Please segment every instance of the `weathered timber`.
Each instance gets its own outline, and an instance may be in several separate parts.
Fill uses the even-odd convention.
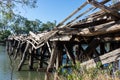
[[[116,22],[111,22],[104,24],[93,27],[87,28],[82,29],[79,33],[78,35],[83,36],[92,36],[101,35],[109,33],[113,33],[119,31],[120,31],[120,26],[119,28],[120,24],[120,21]]]
[[[72,25],[71,28],[83,28],[95,26],[99,25],[110,22],[113,20],[111,19],[102,19],[98,20],[89,22],[84,22]]]
[[[92,19],[104,16],[107,15],[105,14],[107,13],[102,10],[99,11],[88,16],[90,17],[87,18],[92,18]],[[117,3],[109,7],[112,9],[115,9],[119,11],[120,9],[120,2]]]
[[[59,23],[57,27],[63,25],[64,21],[65,22],[75,14],[89,3],[87,2],[84,3],[78,8],[67,17],[61,22]]]
[[[18,54],[18,51],[20,47],[20,42],[19,40],[16,48],[16,49],[14,53],[15,55],[14,54],[14,59],[16,59]]]
[[[70,41],[70,40],[72,37],[72,35],[65,35],[67,36],[63,35],[59,35],[59,36],[54,37],[49,40],[52,41]]]
[[[54,75],[54,80],[59,80],[58,77],[59,79],[59,75],[58,70],[62,64],[62,56],[63,50],[62,52],[63,48],[60,43],[60,41],[57,46],[58,46],[57,56],[56,61],[56,71]]]
[[[75,58],[73,54],[74,53],[70,53],[67,48],[65,44],[64,46],[65,50],[68,57],[73,63],[74,65],[75,63]]]
[[[50,55],[52,51],[50,46],[49,42],[47,42],[47,46],[50,53]]]
[[[13,40],[9,43],[10,47],[9,45],[10,49],[9,48],[10,52],[9,50],[10,53],[10,56],[13,55],[14,51],[14,47],[16,42],[17,41]]]
[[[48,39],[50,38],[58,32],[56,29],[56,31],[52,31],[48,32],[42,37],[41,37],[38,35],[36,35],[32,32],[30,32],[31,36],[32,34],[34,38],[37,38],[35,39],[40,42],[37,43],[37,46],[34,44],[29,40],[26,41],[31,44],[35,49],[37,49],[41,47],[46,43],[47,43]]]
[[[105,23],[107,23],[114,20],[112,17],[108,17],[108,13],[107,15],[106,12],[105,12],[101,10],[102,11],[99,11],[90,15],[89,14],[88,20],[87,20],[84,22],[77,22],[76,24],[72,24],[71,27],[73,28],[77,28],[78,27],[79,28],[84,27],[93,26]],[[120,2],[117,3],[109,7],[112,9],[115,9],[119,11],[120,9]],[[103,18],[106,17],[106,19]],[[91,21],[89,21],[90,18]],[[98,19],[98,20],[97,21],[97,19]]]
[[[29,44],[30,43],[27,43],[22,57],[22,61],[21,59],[19,66],[18,64],[18,69],[16,70],[20,71],[23,65],[26,58],[26,54]]]
[[[94,61],[99,59],[97,58],[99,58],[102,64],[110,63],[120,59],[120,48],[116,49],[110,52],[106,53],[105,54],[94,59],[92,59],[88,61],[81,63],[81,65],[83,65],[87,67],[88,68],[93,67],[97,66],[96,65],[97,60],[96,62]],[[98,60],[98,62],[99,62],[99,61]]]
[[[33,67],[34,57],[36,50],[33,49],[33,47],[31,47],[31,51],[32,50],[29,54],[29,70],[33,70]]]
[[[7,43],[7,52],[9,56],[11,52],[10,53],[11,44],[9,40]]]
[[[88,46],[84,52],[83,51],[83,55],[88,55],[86,56],[92,57],[93,55],[93,50],[95,50],[97,46],[98,46],[100,42],[99,39],[93,39],[90,43],[89,45],[88,43]]]
[[[29,34],[34,38],[36,39],[34,40],[39,40],[39,36],[38,36],[32,32],[30,30]]]
[[[94,0],[87,0],[88,2],[94,6],[99,8],[103,10],[104,11],[109,13],[117,18],[120,18],[119,14],[120,15],[119,13],[117,13],[119,12],[114,9],[112,9],[106,6],[101,4],[98,2]]]
[[[40,54],[41,55],[40,58],[40,66],[38,67],[43,68],[43,65],[45,57],[46,50],[47,46],[45,44],[42,48],[42,50]]]
[[[95,9],[95,7],[92,7],[83,12],[74,19],[67,23],[68,24],[64,26],[69,26],[72,27],[69,25],[72,25],[74,21],[75,21],[87,13],[93,9]],[[104,4],[110,1],[111,0],[103,0],[103,1],[99,3]]]
[[[53,45],[52,51],[49,64],[47,68],[47,70],[45,76],[45,80],[50,80],[50,76],[51,78],[50,73],[53,69],[54,65],[57,55],[56,51],[57,53],[57,42],[54,42]]]
[[[111,42],[120,41],[120,36],[112,36],[110,37],[104,37],[100,40],[103,42]]]
[[[82,44],[79,44],[78,47],[78,52],[76,53],[77,57],[76,55],[77,58],[75,59],[80,60],[82,61],[82,59],[80,58],[83,54],[84,50],[85,51],[82,47]]]

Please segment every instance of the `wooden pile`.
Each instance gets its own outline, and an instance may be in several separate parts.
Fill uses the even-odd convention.
[[[112,0],[104,0],[100,2],[98,2],[95,0],[86,0],[88,1],[83,4],[69,16],[66,18],[52,30],[48,32],[44,32],[39,34],[35,34],[31,32],[26,36],[22,35],[18,36],[10,36],[8,39],[7,43],[9,55],[14,55],[15,60],[17,56],[21,56],[20,63],[18,66],[18,70],[20,70],[24,63],[28,58],[29,62],[29,69],[33,69],[34,61],[37,60],[39,65],[38,69],[44,68],[46,67],[47,68],[46,73],[45,80],[49,80],[50,78],[49,79],[50,72],[57,70],[61,66],[66,65],[63,67],[67,68],[70,67],[69,62],[71,62],[76,65],[76,61],[78,61],[82,63],[81,65],[83,65],[87,67],[91,67],[95,66],[97,62],[101,62],[103,64],[110,63],[116,61],[118,61],[120,57],[120,7],[120,2],[117,2],[117,3],[110,6],[104,5],[107,3],[111,1]],[[86,6],[88,4],[94,5],[93,6],[84,12],[83,12],[74,19],[69,22],[65,25],[63,25],[64,23],[65,22],[80,10]],[[101,10],[89,15],[88,16],[88,17],[84,19],[77,21],[79,18],[89,12],[89,11],[97,9],[98,8]],[[54,80],[58,80],[58,76],[57,78],[58,73],[56,71]]]

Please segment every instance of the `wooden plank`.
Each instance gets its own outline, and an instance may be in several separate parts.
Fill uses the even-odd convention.
[[[120,48],[116,49],[101,56],[87,61],[80,64],[83,66],[83,65],[87,67],[87,68],[94,67],[96,66],[96,62],[98,61],[95,61],[99,59],[97,58],[99,58],[102,64],[110,63],[120,59]]]
[[[36,39],[34,40],[39,40],[39,36],[38,36],[31,31],[28,33],[34,38]]]
[[[20,40],[17,45],[16,49],[14,53],[15,55],[14,54],[14,59],[16,59],[18,54],[18,51],[20,47]]]
[[[103,11],[101,10],[97,12],[90,15],[89,16],[88,18],[95,18],[96,16],[100,16],[99,17],[104,15],[107,14]],[[120,2],[119,2],[115,4],[109,7],[109,8],[114,9],[116,9],[118,12],[120,9]]]
[[[65,27],[70,26],[70,28],[74,21],[75,21],[87,13],[93,9],[95,9],[95,7],[92,7],[83,12],[74,19],[67,23],[67,25],[65,25]],[[99,3],[104,4],[110,1],[111,0],[103,0],[103,1]]]
[[[111,42],[120,41],[120,36],[112,36],[110,37],[103,37],[101,41],[104,42]]]
[[[87,0],[89,3],[96,7],[101,9],[106,12],[109,13],[117,18],[120,18],[120,13],[117,13],[119,12],[114,9],[112,9],[106,6],[101,4],[98,2],[94,0]]]
[[[56,51],[57,53],[57,42],[54,42],[53,45],[54,47],[52,49],[52,53],[50,59],[49,64],[47,68],[47,70],[45,76],[45,80],[50,80],[51,75],[50,71],[51,72],[54,66],[54,65],[57,55]]]
[[[47,49],[47,45],[44,45],[42,48],[41,52],[40,55],[41,53],[40,62],[40,66],[38,67],[43,68],[44,59],[46,58],[45,55],[45,54],[47,50],[46,47]]]
[[[116,21],[112,21],[104,24],[102,24],[95,26],[86,28],[82,28],[78,30],[74,29],[70,29],[72,30],[67,32],[65,31],[64,31],[59,34],[65,34],[63,35],[67,34],[66,35],[74,34],[72,35],[85,36],[93,36],[100,35],[108,33],[112,33],[120,30],[120,26],[119,28],[120,24],[120,21],[114,22]]]
[[[82,5],[73,12],[67,17],[56,26],[58,27],[64,24],[64,22],[65,22],[78,12],[80,10],[88,4],[88,2],[84,2]]]
[[[84,28],[94,26],[102,24],[107,23],[112,21],[112,19],[101,19],[99,20],[87,22],[78,23],[70,26],[72,27],[70,28]]]
[[[62,44],[58,43],[57,47],[58,46],[57,56],[56,61],[56,70],[54,76],[54,80],[59,80],[59,75],[58,71],[62,63],[62,54],[63,52],[62,51],[63,47],[59,46]]]
[[[22,61],[21,59],[19,66],[18,64],[18,69],[16,70],[20,71],[22,67],[23,63],[24,64],[26,57],[26,53],[28,49],[29,45],[29,43],[27,43],[22,57]]]
[[[35,48],[34,50],[32,46],[31,49],[31,50],[29,54],[29,70],[33,70],[34,57],[35,53]]]
[[[73,63],[73,64],[77,63],[75,61],[75,55],[74,57],[73,53],[70,53],[65,45],[64,46],[65,50],[68,57]]]
[[[107,16],[105,12],[101,10],[102,11],[99,11],[90,15],[89,16],[86,22],[78,22],[77,24],[73,24],[69,27],[75,28],[79,28],[84,27],[84,28],[89,26],[93,26],[103,24],[108,22],[113,21],[113,18],[107,18]],[[120,2],[117,3],[109,7],[112,9],[115,9],[119,11],[120,9]],[[104,16],[106,16],[106,19],[104,19]],[[101,19],[99,20],[95,19],[97,18]],[[89,21],[90,18],[91,21]],[[93,21],[94,20],[96,21]]]
[[[109,33],[113,33],[119,31],[120,31],[120,26],[119,28],[120,24],[120,21],[116,22],[112,21],[114,22],[111,22],[104,24],[93,27],[81,29],[81,30],[78,34],[78,35],[83,36],[92,36],[101,35]]]
[[[88,43],[88,46],[84,52],[83,51],[83,55],[89,55],[87,56],[92,57],[92,53],[94,49],[95,50],[98,45],[99,45],[100,41],[99,39],[93,39],[90,43],[89,45]]]
[[[47,46],[50,53],[51,55],[52,49],[51,51],[51,47],[49,43],[50,42],[47,42]]]
[[[72,35],[60,35],[62,36],[57,36],[50,39],[50,41],[70,41],[70,40],[72,37]]]

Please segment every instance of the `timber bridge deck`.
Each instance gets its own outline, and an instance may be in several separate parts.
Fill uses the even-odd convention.
[[[15,61],[17,59],[16,58],[20,57],[20,62],[18,66],[18,71],[20,71],[24,65],[24,63],[27,59],[29,62],[28,66],[31,71],[34,67],[34,64],[36,60],[38,63],[38,70],[41,69],[46,68],[46,73],[45,80],[49,80],[49,76],[50,72],[54,69],[56,70],[61,66],[64,64],[68,64],[69,60],[70,61],[74,64],[76,64],[76,61],[80,61],[81,65],[85,65],[87,67],[92,67],[96,65],[96,62],[101,61],[102,64],[110,63],[116,61],[118,61],[120,57],[120,2],[117,2],[109,6],[107,5],[112,1],[110,0],[103,0],[100,2],[95,1],[97,0],[88,0],[84,3],[76,10],[69,16],[66,18],[52,30],[50,31],[36,34],[32,32],[29,33],[29,35],[15,35],[9,36],[7,42],[7,46],[8,54],[14,57]],[[79,11],[88,5],[89,4],[90,4],[88,9],[83,11],[85,12],[82,12],[75,18],[69,22],[65,24],[64,23]],[[97,11],[89,15],[86,15],[89,17],[79,20],[78,19],[84,15],[85,15],[91,11],[92,10]],[[57,80],[57,71],[54,79]],[[63,57],[65,61],[63,64]],[[62,56],[66,55],[66,58]]]

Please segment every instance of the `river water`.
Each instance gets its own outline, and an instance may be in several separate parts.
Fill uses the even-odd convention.
[[[10,61],[8,56],[7,53],[5,46],[0,45],[0,80],[11,80],[11,72]],[[15,68],[13,72],[13,78],[12,76],[13,79],[12,80],[44,80],[44,72],[29,71],[25,70],[24,71],[20,71],[18,72]],[[15,67],[17,66],[16,64]]]

